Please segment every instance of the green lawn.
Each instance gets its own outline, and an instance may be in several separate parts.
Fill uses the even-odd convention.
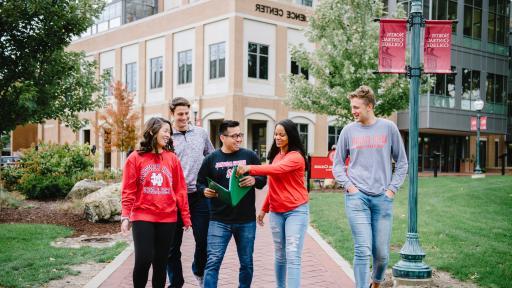
[[[57,248],[50,246],[50,242],[60,237],[68,236],[72,234],[71,230],[65,227],[51,225],[31,224],[0,224],[0,287],[38,287],[54,279],[58,279],[62,278],[66,275],[77,274],[77,272],[70,269],[71,265],[85,263],[89,261],[102,262],[108,262],[112,260],[125,248],[127,244],[121,242],[110,248],[99,249],[86,247],[78,249],[64,248]]]
[[[512,279],[512,176],[489,176],[483,179],[472,179],[464,177],[419,178],[418,223],[421,244],[427,255],[424,262],[439,270],[447,271],[459,279],[466,281],[471,280],[484,287],[509,287]],[[340,193],[311,193],[311,215],[312,225],[318,229],[323,237],[346,259],[352,263],[353,257],[353,242],[344,209],[344,196]],[[407,197],[408,186],[407,181],[396,196],[394,203],[394,218],[390,267],[399,260],[399,251],[404,242],[407,229]]]

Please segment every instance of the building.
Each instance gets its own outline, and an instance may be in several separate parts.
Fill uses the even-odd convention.
[[[221,119],[239,119],[245,132],[244,145],[264,158],[272,141],[273,126],[279,119],[290,118],[298,123],[301,136],[309,153],[318,156],[326,155],[331,146],[335,144],[341,128],[334,125],[334,117],[289,110],[285,104],[286,88],[281,76],[290,73],[305,73],[290,58],[289,45],[303,44],[310,52],[315,46],[306,41],[301,29],[307,25],[307,19],[314,11],[316,0],[111,0],[96,24],[70,46],[71,50],[82,50],[99,63],[98,75],[109,72],[113,80],[121,80],[135,96],[136,110],[142,114],[141,124],[151,116],[168,116],[168,103],[174,97],[183,96],[194,102],[194,121],[208,130],[215,145],[220,146],[216,131]],[[476,142],[475,132],[470,130],[470,117],[476,115],[472,103],[481,96],[486,103],[483,113],[487,118],[487,129],[481,137],[481,166],[490,170],[497,169],[499,154],[511,149],[511,110],[507,105],[512,105],[509,82],[508,32],[509,2],[502,0],[432,0],[424,2],[424,17],[434,19],[459,19],[458,24],[453,26],[452,61],[456,75],[435,75],[435,84],[430,93],[420,96],[420,130],[419,171],[433,170],[434,163],[432,156],[436,152],[440,154],[440,168],[442,172],[468,172],[473,170]],[[37,139],[59,143],[78,141],[97,145],[100,156],[99,168],[109,167],[120,168],[120,153],[104,151],[107,138],[93,128],[98,122],[98,112],[82,114],[93,124],[76,134],[62,124],[52,120],[37,126]],[[404,111],[392,116],[407,140],[408,112]],[[384,0],[388,10],[392,12],[397,6],[397,0]]]

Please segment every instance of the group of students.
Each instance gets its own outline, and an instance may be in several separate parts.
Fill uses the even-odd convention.
[[[301,258],[305,234],[309,221],[309,199],[305,183],[305,174],[308,169],[305,150],[300,139],[296,124],[288,119],[280,121],[275,125],[274,140],[267,157],[269,164],[261,164],[257,154],[241,147],[244,136],[237,121],[224,119],[218,131],[222,147],[215,151],[205,130],[190,124],[190,102],[180,96],[172,100],[170,107],[173,122],[163,118],[152,118],[147,121],[139,149],[128,157],[123,174],[121,231],[126,233],[132,228],[135,250],[135,263],[133,273],[133,287],[145,287],[148,279],[149,267],[153,266],[152,287],[164,287],[167,273],[171,287],[182,287],[184,283],[180,249],[184,231],[193,230],[195,248],[192,271],[200,286],[207,288],[217,287],[219,271],[229,242],[234,237],[240,265],[239,287],[250,287],[253,276],[253,258],[256,224],[263,225],[266,214],[270,213],[270,224],[274,245],[274,264],[277,287],[300,287],[301,273]],[[335,179],[345,190],[345,211],[350,224],[354,241],[354,271],[357,288],[378,288],[383,280],[389,256],[389,244],[391,233],[393,197],[404,181],[408,166],[402,139],[394,122],[375,117],[374,110],[376,103],[373,91],[368,86],[362,86],[348,95],[355,121],[342,130],[337,145],[333,168]],[[236,206],[221,201],[216,191],[209,188],[208,178],[228,189],[232,173],[240,177],[240,187],[252,187]],[[256,216],[255,201],[255,188],[262,189],[268,183],[268,193],[260,211]],[[373,273],[370,278],[370,260],[373,256]],[[392,159],[395,163],[395,172],[392,171]]]

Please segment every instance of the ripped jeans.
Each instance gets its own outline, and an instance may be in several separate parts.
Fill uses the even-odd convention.
[[[283,288],[287,287],[292,288],[300,287],[301,275],[301,260],[305,234],[309,221],[309,205],[306,203],[290,211],[281,213],[275,212],[270,212],[270,225],[274,242],[275,260],[275,269],[277,288]]]

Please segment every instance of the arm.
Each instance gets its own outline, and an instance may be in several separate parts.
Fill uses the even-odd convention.
[[[206,156],[203,160],[202,164],[198,173],[198,176],[196,182],[197,192],[201,194],[199,195],[204,195],[204,190],[206,189],[208,185],[206,177],[208,176],[209,166],[209,158],[211,157]]]
[[[339,136],[334,159],[333,162],[333,167],[332,172],[336,180],[346,191],[351,190],[357,189],[348,177],[347,174],[347,169],[345,166],[345,162],[349,153],[349,143],[347,133],[345,129],[343,129]]]
[[[205,140],[203,154],[205,156],[213,152],[215,149],[210,140],[206,131],[205,130],[204,137],[204,142]]]
[[[299,152],[292,151],[287,155],[282,160],[275,164],[265,165],[249,165],[249,175],[264,175],[271,176],[278,175],[289,172],[299,169],[304,169],[305,165],[305,160]]]
[[[269,194],[271,192],[268,192],[262,205],[261,211],[266,212],[264,213],[268,213],[270,211]]]
[[[186,182],[181,165],[176,156],[174,159],[174,163],[172,171],[173,175],[174,183],[172,183],[174,192],[176,197],[178,207],[185,227],[190,227],[191,225],[190,214],[188,200],[187,186]]]
[[[122,212],[121,214],[122,218],[130,217],[134,202],[135,202],[137,190],[137,182],[139,179],[133,157],[127,160],[124,167],[123,171],[122,182],[122,189],[121,187],[122,194],[122,198],[121,202],[122,206]]]
[[[255,187],[258,189],[263,189],[267,183],[267,178],[264,176],[255,176]],[[252,159],[250,160],[252,160],[250,164],[253,165],[261,165],[261,162],[258,156],[253,151]]]
[[[392,192],[396,193],[402,184],[407,174],[408,168],[408,163],[407,156],[405,151],[404,144],[397,127],[394,125],[392,126],[391,145],[391,153],[392,158],[395,162],[395,171],[392,177],[391,183],[388,185],[387,189],[392,191]]]

